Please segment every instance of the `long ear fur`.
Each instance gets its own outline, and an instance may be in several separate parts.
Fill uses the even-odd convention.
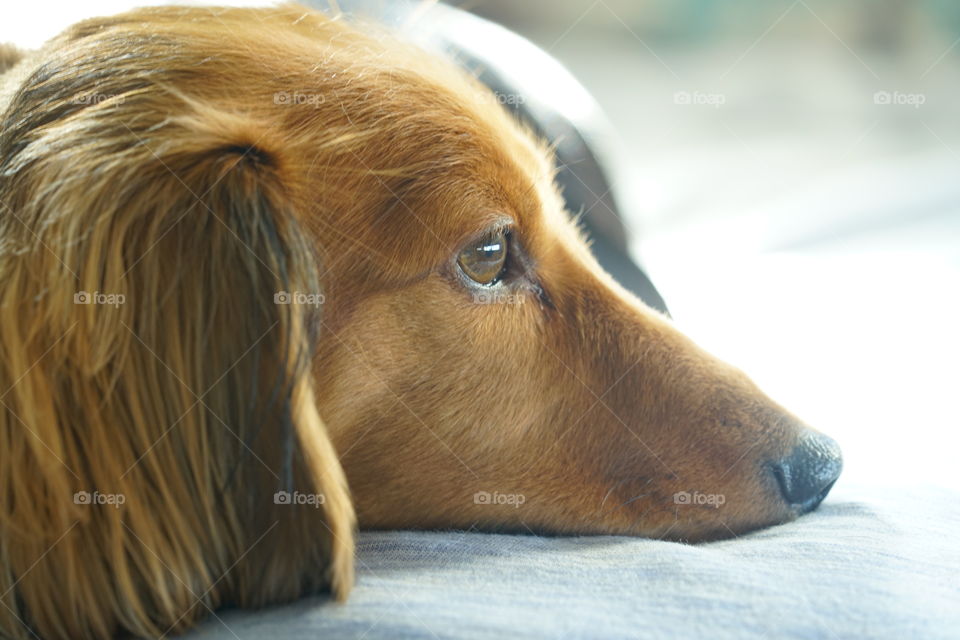
[[[316,259],[299,226],[280,134],[246,116],[205,106],[134,79],[102,100],[77,99],[82,88],[46,69],[36,73],[10,104],[0,139],[0,471],[0,636],[109,637],[122,631],[149,637],[181,630],[219,605],[257,606],[328,588],[342,599],[352,583],[354,518],[343,474],[315,405],[311,364],[319,305],[288,303],[281,292],[303,292],[320,301]],[[278,491],[301,496],[302,505],[274,497]]]

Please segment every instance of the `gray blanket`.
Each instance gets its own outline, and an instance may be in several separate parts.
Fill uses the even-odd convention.
[[[373,532],[360,535],[358,553],[358,583],[348,603],[340,606],[317,598],[259,612],[221,611],[188,637],[195,639],[406,638],[826,638],[960,638],[960,494],[942,489],[847,489],[840,486],[817,511],[793,523],[731,540],[694,546],[661,541],[613,537],[550,538],[457,532]]]

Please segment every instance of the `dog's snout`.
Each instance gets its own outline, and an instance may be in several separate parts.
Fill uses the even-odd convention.
[[[815,509],[826,496],[841,473],[842,467],[842,458],[840,448],[833,439],[812,431],[807,431],[790,454],[773,465],[772,470],[777,479],[782,495],[788,503],[802,514]]]

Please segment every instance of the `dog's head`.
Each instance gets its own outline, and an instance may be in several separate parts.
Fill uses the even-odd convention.
[[[837,448],[766,397],[739,371],[711,357],[610,279],[598,266],[555,188],[549,151],[524,132],[477,83],[414,49],[296,8],[267,10],[153,9],[76,25],[21,70],[0,133],[0,472],[5,497],[0,514],[4,632],[22,633],[21,622],[48,636],[106,635],[122,628],[149,635],[184,627],[214,605],[274,602],[328,586],[343,596],[351,583],[353,508],[362,527],[466,528],[543,533],[615,533],[701,541],[785,521],[817,505],[840,472]]]

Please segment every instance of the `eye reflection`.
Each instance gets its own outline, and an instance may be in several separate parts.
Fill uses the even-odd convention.
[[[458,255],[458,264],[465,275],[478,284],[488,285],[495,283],[503,271],[507,256],[506,231],[500,230],[465,248]]]

